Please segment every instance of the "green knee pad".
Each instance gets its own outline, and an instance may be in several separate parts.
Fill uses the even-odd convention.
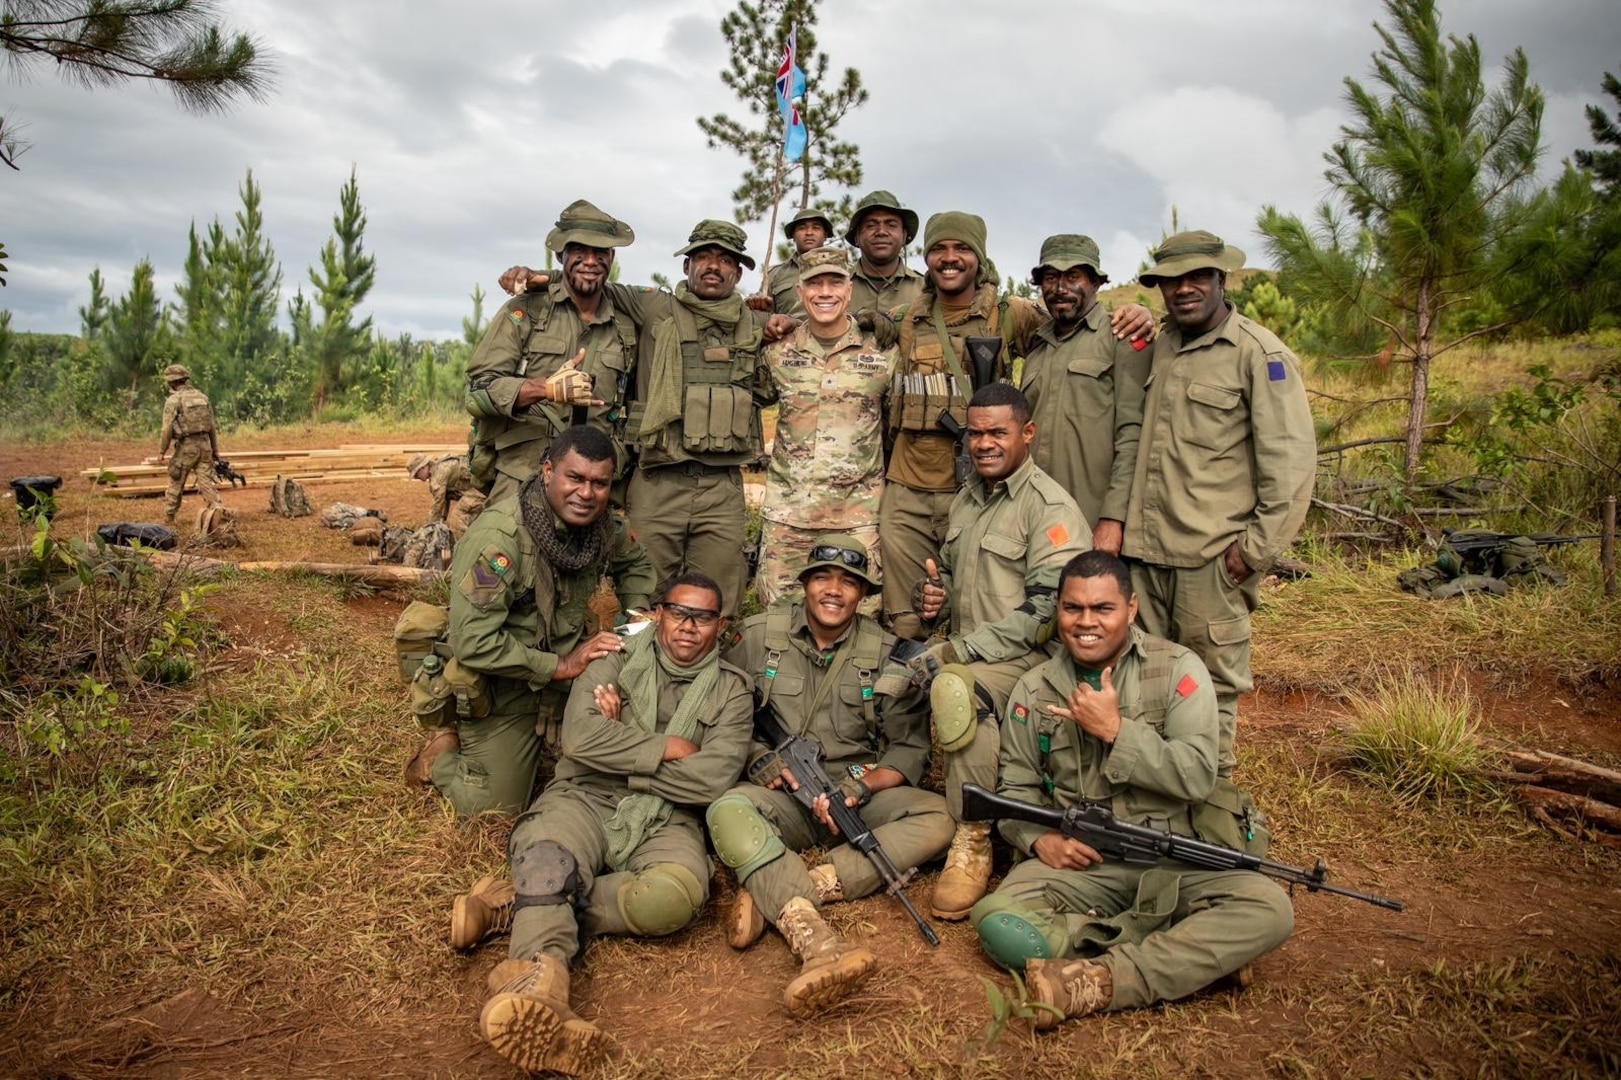
[[[705,899],[705,891],[701,882],[684,866],[672,863],[656,865],[638,874],[618,890],[616,901],[618,910],[627,927],[636,935],[659,936],[672,933],[686,926],[696,917]]]
[[[984,951],[995,962],[1013,971],[1023,973],[1027,960],[1055,958],[1061,954],[1063,942],[1053,940],[1058,936],[1049,920],[1000,893],[992,893],[976,903],[970,914],[970,921],[978,934]]]
[[[943,751],[954,752],[966,748],[973,740],[977,725],[977,713],[974,690],[975,684],[972,672],[965,665],[954,664],[943,666],[933,681],[929,692],[936,740]]]
[[[712,803],[706,813],[706,822],[717,854],[723,863],[735,872],[740,882],[785,853],[786,848],[778,834],[746,795],[729,793]]]

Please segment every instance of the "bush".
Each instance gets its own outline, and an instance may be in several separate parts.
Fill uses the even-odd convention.
[[[1494,792],[1485,776],[1492,756],[1479,740],[1479,704],[1459,674],[1435,681],[1407,668],[1383,671],[1372,693],[1350,696],[1355,722],[1346,736],[1352,771],[1377,783],[1404,805],[1411,806],[1425,799],[1485,796]]]

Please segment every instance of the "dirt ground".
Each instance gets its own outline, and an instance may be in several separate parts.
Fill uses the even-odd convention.
[[[1215,988],[1173,1006],[1089,1019],[1036,1038],[1020,1020],[983,1053],[977,1043],[990,1013],[980,978],[1008,986],[964,924],[935,923],[944,943],[930,950],[893,900],[874,898],[830,908],[832,923],[879,954],[882,966],[867,992],[810,1023],[791,1022],[777,1000],[796,967],[783,942],[770,934],[745,954],[727,948],[721,924],[734,887],[721,873],[710,908],[693,928],[663,941],[602,940],[591,945],[575,975],[577,1010],[612,1034],[618,1049],[604,1075],[1080,1076],[1110,1070],[1169,1076],[1531,1075],[1544,1060],[1560,1073],[1602,1075],[1621,1058],[1621,852],[1563,841],[1523,822],[1491,829],[1487,844],[1441,835],[1418,844],[1403,835],[1402,814],[1342,793],[1349,781],[1322,767],[1324,742],[1340,711],[1335,701],[1267,690],[1264,686],[1241,704],[1241,740],[1276,773],[1299,772],[1299,800],[1322,797],[1337,819],[1294,831],[1281,820],[1273,857],[1295,862],[1326,855],[1336,882],[1405,900],[1402,914],[1320,894],[1295,893],[1296,933],[1282,948],[1259,961],[1249,989]],[[479,1040],[476,1022],[486,974],[505,954],[500,940],[463,957],[444,940],[455,881],[447,880],[437,908],[400,914],[432,927],[416,945],[432,986],[396,973],[350,998],[322,996],[297,1006],[257,1009],[253,982],[299,979],[299,972],[263,971],[223,996],[201,987],[158,999],[67,999],[44,988],[0,1023],[0,1074],[23,1076],[511,1076],[514,1071]],[[1483,681],[1487,727],[1495,733],[1614,765],[1621,760],[1621,703],[1612,689],[1535,684],[1506,690]],[[61,498],[63,523],[162,519],[161,500],[114,500],[94,493],[76,469],[130,459],[130,443],[53,446],[46,458],[14,446],[0,451],[4,477],[51,470],[70,478]],[[360,562],[367,553],[311,518],[289,521],[269,514],[266,490],[228,491],[248,545],[239,558]],[[228,647],[217,660],[224,667],[293,658],[301,647],[301,632],[283,616],[238,600],[210,601]],[[310,487],[316,509],[338,499],[382,509],[393,523],[417,524],[426,517],[427,490],[404,478]],[[344,600],[356,649],[387,665],[389,629],[406,598],[383,592]],[[401,786],[399,814],[434,815],[439,808]],[[1471,1022],[1439,1029],[1425,1020],[1443,1002],[1456,1015]],[[1573,986],[1608,986],[1608,999],[1566,1000]],[[403,724],[392,744],[402,764],[416,736]],[[936,872],[930,870],[909,892],[924,909]]]

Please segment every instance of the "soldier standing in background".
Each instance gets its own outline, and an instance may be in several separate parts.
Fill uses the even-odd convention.
[[[159,460],[160,465],[173,445],[174,453],[167,470],[169,481],[165,494],[166,521],[171,525],[175,522],[187,477],[194,474],[196,487],[200,495],[216,506],[221,505],[212,464],[219,459],[214,418],[209,400],[203,392],[189,384],[190,374],[188,368],[172,363],[164,369],[162,376],[170,391],[164,405]]]
[[[1296,536],[1306,516],[1316,471],[1315,431],[1298,359],[1271,331],[1238,313],[1224,295],[1227,273],[1243,266],[1244,254],[1210,233],[1196,230],[1172,236],[1153,252],[1154,265],[1139,277],[1143,284],[1159,287],[1169,312],[1165,332],[1156,343],[1121,553],[1129,559],[1144,630],[1192,649],[1209,669],[1220,713],[1219,774],[1227,778],[1233,771],[1238,696],[1252,688],[1250,614],[1257,605],[1261,579]]]
[[[805,207],[796,213],[784,224],[784,235],[795,247],[795,255],[771,269],[763,294],[750,298],[751,307],[803,319],[805,312],[797,292],[803,267],[802,256],[823,246],[833,235],[833,225],[822,211]]]
[[[922,293],[924,277],[904,264],[905,247],[916,237],[919,221],[917,213],[902,206],[897,198],[888,191],[878,190],[864,195],[859,201],[843,239],[862,253],[853,271],[852,312],[889,312],[905,306]]]

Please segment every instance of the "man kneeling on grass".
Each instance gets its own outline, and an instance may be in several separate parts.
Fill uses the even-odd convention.
[[[488,976],[492,993],[480,1015],[482,1033],[502,1056],[523,1069],[576,1073],[599,1063],[608,1048],[606,1036],[569,1007],[569,964],[589,936],[604,934],[655,936],[670,934],[692,923],[707,900],[711,872],[699,813],[728,789],[741,772],[750,742],[753,708],[747,675],[721,660],[715,648],[722,629],[720,587],[700,572],[675,577],[660,591],[654,627],[631,638],[625,650],[595,660],[573,684],[562,724],[562,755],[553,780],[515,826],[508,850],[515,893],[508,958]]]
[[[1062,810],[1084,800],[1107,804],[1120,820],[1242,849],[1249,845],[1232,808],[1248,801],[1217,773],[1220,718],[1210,676],[1196,653],[1132,627],[1138,610],[1127,565],[1108,553],[1092,551],[1074,557],[1061,572],[1057,608],[1057,633],[1066,651],[1022,676],[1009,697],[1003,732],[999,793],[1012,799]],[[1029,858],[1012,869],[997,890],[976,904],[970,916],[989,957],[1025,975],[1030,997],[1049,1008],[1038,1010],[1037,1029],[1053,1028],[1064,1018],[1184,998],[1284,943],[1293,928],[1292,908],[1287,893],[1256,871],[1209,871],[1165,859],[1153,866],[1106,863],[1090,845],[1036,824],[1006,819],[1000,827],[1005,840]]]

